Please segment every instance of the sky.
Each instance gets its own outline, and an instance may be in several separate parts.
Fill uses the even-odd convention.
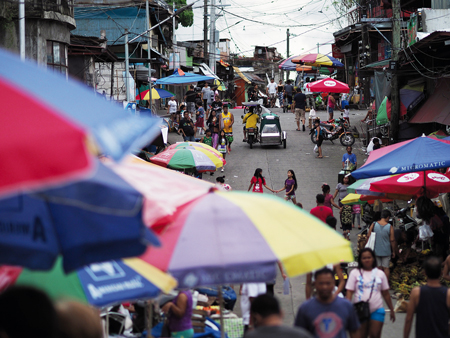
[[[219,9],[215,10],[217,14],[224,14],[216,20],[216,27],[220,32],[220,38],[231,38],[231,51],[240,55],[251,56],[255,45],[275,47],[285,58],[287,49],[286,30],[290,28],[290,56],[306,53],[317,53],[317,43],[320,43],[319,50],[321,54],[331,54],[331,44],[334,40],[332,33],[348,25],[346,17],[336,19],[341,16],[333,5],[333,0],[296,0],[292,1],[280,0],[215,0],[217,5],[223,4],[230,6],[223,7],[223,12]],[[203,0],[198,0],[194,5],[194,23],[192,27],[183,27],[179,25],[176,33],[178,41],[203,40]],[[195,0],[187,0],[188,4]],[[334,2],[342,3],[338,0]]]

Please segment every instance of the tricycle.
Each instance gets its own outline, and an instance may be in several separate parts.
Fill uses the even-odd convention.
[[[259,109],[254,108],[255,112],[261,111],[263,113],[259,114],[260,124],[260,128],[249,128],[245,130],[247,135],[246,142],[249,143],[251,150],[254,143],[258,142],[262,145],[280,145],[282,144],[285,149],[287,145],[287,133],[281,129],[280,121],[279,116],[273,113],[269,110],[256,102],[244,102],[243,105],[248,106],[258,107]],[[258,106],[254,105],[257,104]]]

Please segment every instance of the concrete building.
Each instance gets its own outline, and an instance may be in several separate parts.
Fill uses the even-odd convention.
[[[26,58],[36,60],[40,65],[54,69],[68,75],[68,48],[70,41],[70,31],[76,27],[73,12],[72,0],[21,0],[25,2],[25,36]],[[0,2],[0,46],[18,53],[19,51],[19,21],[18,16],[19,10],[18,2],[2,0]]]

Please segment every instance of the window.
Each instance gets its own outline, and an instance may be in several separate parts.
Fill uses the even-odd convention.
[[[47,41],[47,67],[59,72],[66,74],[68,73],[67,57],[66,48],[66,44],[54,41]]]

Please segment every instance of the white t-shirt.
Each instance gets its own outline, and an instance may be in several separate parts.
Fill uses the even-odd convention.
[[[272,82],[268,84],[267,89],[268,87],[268,92],[271,94],[275,94],[277,91],[277,85],[274,81],[272,84]]]
[[[349,118],[349,109],[344,109],[343,116],[345,118]]]
[[[177,111],[177,106],[178,106],[176,101],[174,100],[169,100],[168,103],[169,109],[169,113],[176,113]]]
[[[265,283],[244,283],[242,287],[242,293],[240,301],[242,316],[244,325],[249,325],[250,321],[250,309],[251,305],[250,298],[254,298],[261,294],[265,294],[267,292]]]

